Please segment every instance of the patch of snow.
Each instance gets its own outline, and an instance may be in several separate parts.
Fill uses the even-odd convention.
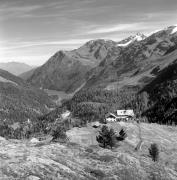
[[[158,33],[156,32],[160,31],[160,29],[153,31],[147,34],[146,36],[148,37],[152,35],[153,34]]]
[[[172,30],[171,34],[173,34],[177,32],[177,26]]]
[[[130,41],[124,44],[117,44],[117,46],[122,47],[128,46],[129,44],[133,42],[133,40],[130,40]]]

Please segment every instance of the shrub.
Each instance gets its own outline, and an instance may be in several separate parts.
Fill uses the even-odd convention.
[[[89,148],[88,147],[85,151],[89,153],[93,153],[93,149]]]
[[[65,127],[60,126],[56,126],[53,130],[52,128],[51,134],[53,137],[53,141],[60,140],[64,140],[64,142],[67,138],[66,132],[64,128]]]
[[[108,155],[103,155],[99,157],[99,160],[103,162],[107,162],[108,163],[114,160],[116,158],[114,156]]]
[[[126,136],[127,138],[127,135],[124,129],[121,129],[119,133],[119,134],[120,135],[115,138],[119,141],[121,141],[125,140]]]
[[[104,172],[99,169],[92,169],[88,167],[88,169],[86,166],[85,171],[89,173],[90,173],[90,174],[98,179],[102,179],[106,176]]]
[[[150,157],[151,157],[153,161],[158,161],[159,155],[159,149],[156,143],[155,143],[151,144],[151,145],[149,149],[149,151]]]

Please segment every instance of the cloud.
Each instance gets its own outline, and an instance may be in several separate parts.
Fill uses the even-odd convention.
[[[6,51],[16,49],[26,48],[30,47],[41,46],[48,46],[52,45],[69,46],[75,46],[73,45],[77,46],[85,43],[90,40],[92,39],[69,39],[69,40],[53,41],[42,41],[34,42],[36,41],[32,42],[17,42],[9,44],[5,44],[7,45],[3,47],[1,45],[0,50],[1,51]]]
[[[143,26],[142,26],[143,24],[141,23],[135,23],[131,24],[121,24],[104,27],[96,28],[87,32],[87,34],[96,34],[105,33],[109,33],[123,31],[132,31],[139,30],[141,28],[142,30]]]

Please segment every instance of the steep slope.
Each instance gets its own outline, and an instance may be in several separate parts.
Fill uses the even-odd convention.
[[[7,71],[15,75],[19,75],[23,73],[32,69],[33,68],[35,67],[31,66],[30,66],[24,63],[16,62],[9,62],[7,63],[0,63],[0,69],[6,70]]]
[[[164,180],[177,180],[177,171],[176,167],[177,161],[177,132],[175,127],[170,127],[153,124],[141,124],[141,132],[143,140],[143,144],[138,152],[134,150],[139,140],[139,129],[136,124],[131,124],[125,123],[123,124],[114,124],[112,125],[115,130],[119,130],[122,126],[127,130],[128,138],[117,147],[112,150],[108,149],[103,149],[98,146],[95,140],[95,136],[98,132],[94,128],[88,127],[73,129],[72,132],[68,132],[69,137],[71,134],[71,143],[63,144],[46,142],[42,144],[20,141],[6,140],[0,137],[0,179],[26,179],[28,180],[33,179],[62,179],[69,180],[73,179],[82,180],[106,180],[110,179],[125,180],[125,179],[132,180],[149,180],[153,179]],[[160,153],[160,157],[159,162],[153,162],[147,153],[151,143],[156,143],[159,145]],[[79,133],[74,133],[75,130]],[[75,143],[74,142],[80,143],[80,145]]]
[[[110,58],[108,57],[105,58],[107,63],[105,64],[103,63],[105,60],[99,64],[100,65],[87,74],[88,80],[84,88],[95,87],[100,87],[110,89],[120,89],[126,86],[139,86],[141,87],[152,80],[156,75],[150,72],[156,68],[162,69],[167,66],[171,63],[176,59],[176,54],[173,54],[177,46],[177,32],[174,32],[175,26],[172,26],[165,29],[155,33],[141,41],[136,41],[123,48],[119,54],[114,61],[110,61]]]
[[[170,124],[174,123],[177,124],[177,96],[177,58],[176,61],[172,64],[160,71],[158,73],[157,77],[151,82],[144,87],[141,92],[147,92],[149,96],[149,109],[144,112],[143,114],[147,116],[150,122],[168,123]]]
[[[116,43],[112,41],[108,41],[100,39],[99,40],[91,41],[87,42],[86,44],[79,48],[72,51],[60,51],[58,52],[53,56],[42,66],[36,69],[32,75],[27,81],[32,84],[39,87],[46,89],[57,90],[61,91],[72,92],[79,88],[84,82],[85,84],[85,77],[86,73],[94,67],[96,67],[107,55],[109,51],[113,51],[114,48],[114,53],[115,55],[119,54],[121,48],[116,47],[116,52],[115,49]]]
[[[50,99],[47,95],[47,94],[40,90],[35,88],[28,84],[20,78],[9,73],[9,72],[2,70],[0,70],[0,119],[1,121],[6,119],[10,123],[16,121],[22,122],[28,119],[29,118],[33,120],[38,116],[44,113],[48,112],[50,107],[54,107],[54,105]]]

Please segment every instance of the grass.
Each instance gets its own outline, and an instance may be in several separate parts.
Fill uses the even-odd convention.
[[[115,128],[118,133],[122,127],[126,128],[128,136],[125,141],[121,143],[119,147],[115,148],[113,151],[109,149],[104,149],[100,147],[95,143],[91,144],[89,143],[84,145],[75,142],[76,138],[72,139],[75,141],[68,142],[65,144],[54,143],[41,145],[40,147],[34,147],[29,143],[25,143],[21,141],[16,142],[5,140],[7,141],[0,141],[0,153],[4,156],[0,156],[0,177],[18,178],[27,174],[34,175],[43,179],[47,178],[50,179],[63,179],[94,180],[101,179],[106,180],[110,179],[125,180],[145,180],[149,179],[168,180],[176,180],[177,176],[177,131],[176,127],[171,127],[175,129],[173,132],[170,127],[153,124],[141,124],[141,132],[143,141],[142,148],[138,151],[133,151],[139,140],[139,131],[136,123],[113,123],[108,125]],[[148,155],[148,149],[153,142],[157,142],[160,147],[160,155],[159,162],[153,162]],[[90,138],[88,132],[93,133],[92,135],[96,135],[98,130],[93,129],[92,132],[90,126],[82,128],[77,128],[78,136],[84,136],[84,138]],[[76,129],[72,130],[76,132]],[[24,154],[26,160],[24,160]],[[9,158],[2,158],[7,157]]]

